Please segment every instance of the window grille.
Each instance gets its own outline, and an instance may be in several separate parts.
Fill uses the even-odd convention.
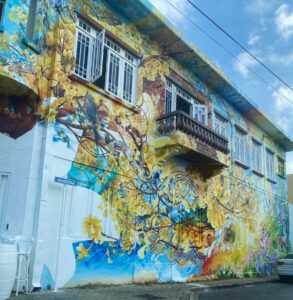
[[[220,116],[219,114],[215,113],[214,126],[215,131],[221,135],[225,137],[229,136],[228,135],[227,132],[227,128],[228,124],[227,120]]]
[[[117,96],[118,96],[119,82],[120,63],[120,59],[117,55],[110,51],[109,50],[108,68],[108,72],[106,90],[107,90],[111,93]]]
[[[275,172],[274,171],[274,153],[267,149],[266,152],[266,167],[267,177],[270,179],[274,179]]]
[[[246,137],[246,133],[241,130],[237,128],[236,127],[235,136],[235,159],[240,162],[246,165],[247,164],[247,160],[246,156],[247,154]]]
[[[86,80],[89,79],[89,60],[91,51],[92,43],[92,38],[85,32],[87,31],[78,31],[77,34],[76,55],[76,60],[75,71],[74,69],[75,74],[81,77]]]
[[[105,86],[102,87],[110,93],[131,103],[134,103],[136,87],[137,65],[137,59],[112,41],[105,37],[105,30],[97,31],[82,20],[78,20],[77,25],[77,32],[75,54],[76,52],[76,64],[73,72],[78,76],[90,82],[97,82],[99,78],[103,77]]]
[[[108,39],[106,39],[106,45],[114,51],[118,53],[120,53],[121,50],[120,47],[119,47],[114,43]]]
[[[124,75],[123,94],[123,99],[124,99],[130,102],[132,101],[133,82],[134,76],[134,70],[133,66],[132,66],[126,62],[124,64]]]
[[[102,75],[103,70],[102,69],[103,65],[104,51],[104,44],[105,30],[102,30],[97,36],[93,43],[93,54],[92,61],[91,82],[94,82],[99,79]]]
[[[254,170],[259,172],[262,173],[262,157],[261,153],[262,148],[261,144],[254,140],[252,140],[252,160],[253,168]]]
[[[172,92],[170,90],[166,89],[166,94],[165,107],[165,111],[166,113],[170,113],[172,110]]]
[[[205,105],[198,104],[194,104],[194,116],[195,120],[204,124],[207,125],[208,117],[208,107]]]

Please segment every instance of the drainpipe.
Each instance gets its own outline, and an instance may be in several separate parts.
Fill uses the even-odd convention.
[[[45,123],[42,128],[42,140],[41,142],[40,161],[38,173],[38,185],[35,203],[34,215],[33,226],[33,234],[34,242],[32,252],[31,265],[34,272],[35,267],[34,265],[35,261],[38,233],[39,221],[41,202],[42,187],[43,175],[43,170],[45,158],[46,141],[47,137],[47,129],[48,125],[49,124]],[[40,287],[40,282],[36,283],[32,282],[32,289],[36,288],[39,289]],[[30,281],[34,280],[33,279],[33,273],[31,273],[30,276]]]

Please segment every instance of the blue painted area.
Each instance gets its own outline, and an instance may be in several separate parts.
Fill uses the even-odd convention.
[[[41,289],[44,290],[50,290],[55,288],[55,284],[49,269],[46,264],[45,266],[44,264],[41,276],[40,285],[41,283]]]
[[[76,180],[78,186],[84,187],[94,191],[98,193],[98,194],[102,194],[103,192],[108,186],[111,180],[115,177],[115,173],[110,171],[108,172],[104,172],[105,167],[107,166],[106,161],[101,161],[97,163],[97,167],[90,167],[82,165],[77,163],[73,163],[68,173],[68,178]],[[99,181],[102,177],[106,177],[105,183],[99,183]]]
[[[24,35],[26,26],[26,21],[25,23],[20,20],[18,14],[20,12],[25,13],[23,14],[28,14],[29,4],[28,0],[27,2],[16,0],[12,0],[14,1],[5,1],[7,2],[5,8],[3,22],[4,27],[5,25],[5,31],[10,34],[12,35],[16,32],[21,35]]]
[[[167,251],[163,254],[153,254],[152,250],[146,253],[144,259],[141,259],[138,255],[138,250],[142,247],[138,245],[130,252],[124,252],[121,247],[119,242],[105,242],[101,244],[93,244],[89,252],[89,256],[84,258],[81,262],[78,262],[78,256],[77,247],[82,243],[85,248],[89,248],[91,244],[91,241],[85,241],[81,242],[73,243],[73,249],[76,260],[76,269],[75,274],[67,284],[68,286],[72,285],[86,283],[103,283],[106,278],[111,282],[115,283],[116,280],[121,282],[126,281],[131,282],[136,277],[155,272],[157,275],[156,281],[161,282],[168,282],[182,280],[186,280],[189,276],[200,274],[204,260],[198,259],[196,264],[192,263],[181,266],[177,263],[171,261]],[[114,248],[118,252],[111,256]],[[112,259],[112,263],[107,262],[109,257]],[[110,256],[106,255],[109,250]]]

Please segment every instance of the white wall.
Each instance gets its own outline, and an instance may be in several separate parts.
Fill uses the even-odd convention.
[[[67,178],[67,174],[76,155],[78,144],[71,144],[70,151],[67,147],[67,144],[61,141],[53,142],[53,137],[56,133],[50,125],[47,132],[42,176],[40,209],[38,219],[38,226],[35,261],[33,272],[33,286],[45,288],[50,282],[54,285],[50,288],[55,288],[63,286],[73,275],[75,271],[75,259],[72,247],[72,243],[85,238],[82,232],[82,223],[85,216],[84,209],[87,209],[86,214],[89,214],[87,202],[92,198],[91,192],[83,188],[68,186],[54,182],[55,177]],[[80,217],[74,220],[74,224],[78,223],[79,234],[75,235],[71,233],[73,227],[69,225],[70,220],[76,214]],[[82,189],[82,193],[76,201],[76,196],[80,191]],[[47,273],[45,281],[44,275],[45,269]],[[74,142],[74,139],[68,131],[70,137]],[[77,202],[75,206],[73,202]]]
[[[2,213],[0,216],[0,222],[2,223],[1,238],[6,237],[12,238],[18,235],[33,235],[34,215],[38,186],[41,150],[41,144],[43,129],[40,125],[36,125],[34,128],[16,140],[6,135],[0,133],[0,173],[8,175],[8,187],[6,195],[1,197],[0,202],[0,206],[2,206]]]

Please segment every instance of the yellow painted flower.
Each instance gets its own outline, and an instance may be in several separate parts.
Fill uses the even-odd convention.
[[[46,42],[48,46],[54,46],[56,43],[54,36],[54,34],[51,30],[50,32],[47,32],[46,35]]]
[[[83,243],[80,243],[78,247],[76,248],[78,253],[78,260],[79,262],[84,259],[84,258],[89,256],[89,252],[92,246],[92,243],[89,248],[85,248]]]
[[[111,264],[113,263],[113,261],[111,257],[108,257],[108,263]]]
[[[101,222],[97,217],[90,215],[84,220],[84,230],[86,234],[88,237],[93,239],[95,243],[98,243],[102,238],[102,229]]]
[[[215,189],[214,193],[217,198],[220,198],[222,195],[222,187],[219,185],[217,185]]]

